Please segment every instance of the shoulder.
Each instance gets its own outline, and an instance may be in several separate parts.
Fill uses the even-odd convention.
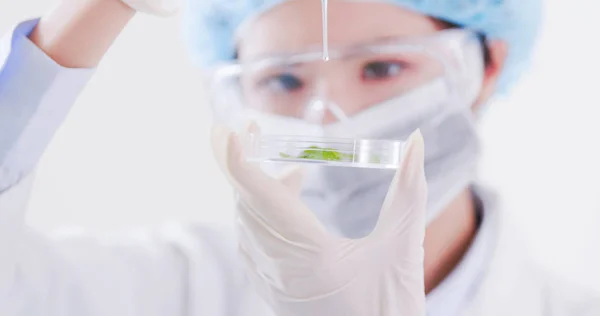
[[[600,296],[599,292],[570,280],[527,260],[527,256],[522,253],[503,253],[504,258],[498,258],[487,272],[483,282],[474,298],[473,304],[467,310],[467,315],[484,315],[488,316],[513,315],[544,316],[600,316]]]
[[[543,266],[532,254],[537,253],[527,241],[521,225],[517,225],[514,219],[500,209],[493,209],[485,213],[487,224],[492,232],[489,238],[490,256],[480,283],[475,292],[471,306],[467,310],[467,315],[487,315],[570,316],[577,316],[600,315],[600,293],[575,282]],[[495,199],[487,197],[486,201]]]

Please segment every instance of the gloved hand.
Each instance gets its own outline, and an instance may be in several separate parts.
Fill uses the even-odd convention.
[[[181,0],[122,0],[125,4],[137,11],[154,15],[166,17],[167,16],[171,16],[176,14],[181,6]]]
[[[352,240],[330,235],[315,216],[300,199],[301,173],[296,171],[279,180],[267,175],[256,164],[246,161],[237,135],[225,128],[217,127],[213,130],[212,142],[217,160],[238,194],[237,225],[239,236],[239,248],[251,282],[278,316],[388,316],[425,316],[425,302],[423,260],[424,254],[422,245],[425,231],[425,213],[427,189],[424,174],[424,146],[421,134],[417,131],[410,136],[404,151],[404,159],[392,182],[381,211],[379,220],[373,232],[365,238]]]

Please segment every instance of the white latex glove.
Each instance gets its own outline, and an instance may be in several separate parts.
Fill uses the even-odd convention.
[[[278,316],[420,316],[425,314],[424,274],[423,270],[426,196],[427,190],[424,174],[424,147],[422,135],[417,131],[411,135],[407,143],[404,159],[393,180],[381,211],[379,220],[373,232],[367,237],[355,240],[340,238],[329,234],[314,215],[300,199],[301,177],[299,172],[292,172],[282,180],[274,179],[262,171],[258,165],[245,160],[237,135],[222,127],[216,127],[213,131],[212,141],[217,160],[238,194],[237,224],[239,232],[239,248],[251,282]]]
[[[165,17],[174,15],[178,12],[181,5],[181,0],[122,0],[125,4],[137,11],[153,15]]]

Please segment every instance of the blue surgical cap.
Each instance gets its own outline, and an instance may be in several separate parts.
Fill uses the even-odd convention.
[[[490,39],[501,39],[508,43],[508,56],[498,83],[498,92],[505,93],[529,65],[531,56],[541,21],[541,0],[387,0],[387,2],[394,4],[483,33]],[[210,67],[222,62],[230,61],[235,58],[235,32],[244,21],[288,0],[187,0],[186,15],[183,20],[186,40],[191,49],[193,60],[203,67]]]

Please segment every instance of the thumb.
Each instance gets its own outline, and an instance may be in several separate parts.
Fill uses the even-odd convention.
[[[214,158],[219,167],[226,177],[231,181],[231,176],[225,164],[226,160],[230,138],[234,137],[234,132],[230,129],[223,125],[215,124],[211,130],[211,145]]]
[[[290,191],[294,196],[298,196],[301,190],[304,177],[304,170],[299,166],[293,166],[286,169],[275,178],[286,187],[290,189]],[[255,121],[249,121],[246,125],[243,131],[242,135],[249,139],[259,137],[261,132],[259,127]]]
[[[245,207],[240,208],[241,215],[256,231],[261,227],[285,239],[294,241],[310,239],[318,240],[323,238],[326,232],[317,218],[303,203],[295,192],[291,190],[289,186],[298,188],[301,182],[297,173],[292,172],[281,182],[262,171],[258,164],[247,162],[238,136],[230,130],[222,127],[214,127],[212,138],[213,148],[217,162],[238,194]]]
[[[410,136],[405,145],[401,164],[396,173],[387,193],[374,234],[383,234],[387,236],[391,235],[403,240],[403,244],[411,245],[415,246],[407,250],[417,250],[422,248],[425,231],[425,219],[427,196],[427,187],[424,170],[424,143],[423,138],[419,130],[415,130]]]

